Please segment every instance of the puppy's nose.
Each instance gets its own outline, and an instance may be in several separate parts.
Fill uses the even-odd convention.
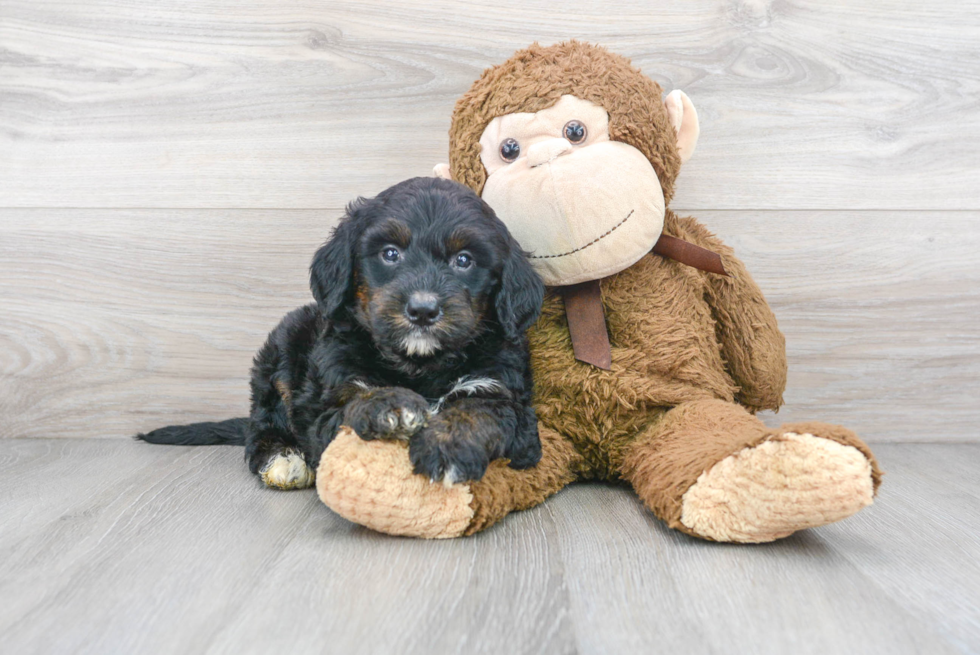
[[[406,304],[405,313],[409,320],[415,325],[422,327],[429,326],[438,321],[442,314],[442,310],[437,297],[433,293],[415,292],[410,297]]]
[[[552,161],[563,154],[570,151],[573,146],[567,139],[555,137],[542,142],[536,143],[530,146],[527,153],[528,163],[529,167],[535,167]]]

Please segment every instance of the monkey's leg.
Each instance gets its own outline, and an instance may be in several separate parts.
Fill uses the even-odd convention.
[[[797,530],[827,524],[844,518],[871,504],[881,475],[872,452],[855,434],[844,428],[821,423],[787,424],[773,430],[738,405],[718,400],[704,400],[682,404],[669,411],[631,443],[622,472],[648,507],[671,527],[701,538],[718,541],[765,542],[788,536]]]
[[[502,460],[493,461],[479,482],[447,485],[430,482],[428,478],[413,473],[407,446],[403,442],[364,441],[348,428],[342,428],[321,458],[316,480],[319,496],[327,506],[349,520],[384,533],[427,538],[448,538],[473,534],[488,527],[513,511],[534,507],[575,479],[582,460],[569,442],[552,430],[539,426],[543,457],[537,466],[523,470],[512,469]]]

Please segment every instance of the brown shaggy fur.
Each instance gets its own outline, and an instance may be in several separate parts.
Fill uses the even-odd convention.
[[[720,253],[730,277],[718,277],[651,254],[624,271],[601,280],[603,299],[612,348],[612,371],[605,371],[574,360],[560,293],[548,291],[541,319],[530,333],[543,458],[538,467],[520,472],[495,462],[483,480],[472,485],[474,518],[466,533],[482,530],[511,511],[534,506],[575,479],[628,480],[656,515],[680,530],[681,499],[702,473],[726,457],[787,431],[804,432],[856,447],[870,460],[876,489],[881,475],[869,449],[851,431],[816,422],[770,430],[751,414],[780,406],[786,379],[785,343],[763,294],[733,252],[693,218],[680,218],[667,210],[664,232]],[[450,167],[453,178],[481,193],[487,176],[480,160],[480,136],[492,118],[515,112],[536,112],[551,106],[565,93],[600,104],[610,112],[610,138],[631,144],[647,156],[662,181],[665,199],[669,202],[680,166],[673,129],[663,106],[661,87],[631,66],[628,60],[596,46],[573,42],[547,47],[534,45],[486,72],[456,104],[450,134]]]
[[[512,511],[528,509],[541,503],[548,497],[577,479],[584,472],[583,459],[570,442],[554,431],[542,425],[539,429],[542,451],[542,464],[530,470],[520,471],[510,468],[504,460],[495,460],[491,464],[483,478],[469,487],[474,499],[470,504],[474,511],[473,520],[464,532],[467,536],[492,525]]]

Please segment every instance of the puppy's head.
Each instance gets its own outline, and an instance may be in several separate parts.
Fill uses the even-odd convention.
[[[543,285],[530,266],[522,250],[490,208],[470,189],[454,182],[432,178],[415,178],[391,187],[372,199],[359,199],[350,205],[330,240],[316,253],[311,268],[311,287],[322,314],[334,321],[354,319],[370,332],[376,346],[389,360],[411,362],[452,356],[486,330],[498,330],[504,338],[517,341],[537,318],[543,297]]]

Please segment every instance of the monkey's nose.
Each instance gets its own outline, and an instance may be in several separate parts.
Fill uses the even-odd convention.
[[[567,139],[561,138],[553,138],[533,144],[528,148],[527,157],[529,166],[534,167],[551,162],[559,156],[571,150],[573,146]]]
[[[405,306],[405,313],[410,322],[415,325],[421,327],[431,326],[438,321],[442,314],[442,310],[438,299],[435,294],[424,292],[413,292]]]

